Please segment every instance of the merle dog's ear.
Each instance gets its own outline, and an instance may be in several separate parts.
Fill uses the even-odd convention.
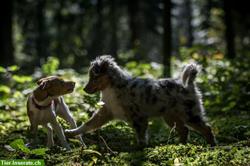
[[[107,70],[109,66],[109,62],[105,61],[100,65],[100,71],[101,73],[105,73]]]

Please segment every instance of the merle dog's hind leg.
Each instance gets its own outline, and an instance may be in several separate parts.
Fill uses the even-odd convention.
[[[148,119],[146,118],[136,118],[138,119],[134,119],[132,124],[134,129],[135,129],[136,134],[137,142],[139,146],[143,147],[147,145],[148,145],[148,135],[147,131],[148,125]]]
[[[177,118],[174,116],[167,116],[167,114],[164,118],[165,122],[172,128],[175,127],[175,128],[178,133],[180,137],[180,142],[184,144],[186,144],[188,136],[189,131],[187,127],[185,126],[184,122],[183,122],[178,118]]]

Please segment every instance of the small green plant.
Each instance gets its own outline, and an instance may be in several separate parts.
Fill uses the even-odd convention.
[[[39,156],[43,156],[45,155],[47,150],[48,150],[47,148],[43,148],[33,149],[32,150],[25,146],[23,139],[17,139],[13,141],[10,144],[10,146],[19,152],[23,152],[24,154],[29,155],[31,154]]]
[[[25,94],[25,90],[30,88],[33,85],[29,84],[32,82],[33,78],[30,76],[19,74],[20,70],[21,69],[17,66],[15,65],[4,68],[0,66],[0,97],[1,95],[0,102],[0,108],[6,109],[7,110],[16,108],[19,105],[23,105],[23,102],[22,104]]]
[[[58,68],[60,64],[59,60],[57,59],[59,58],[53,57],[48,57],[47,61],[46,63],[42,65],[42,72],[47,75],[51,75],[51,74],[55,73]]]

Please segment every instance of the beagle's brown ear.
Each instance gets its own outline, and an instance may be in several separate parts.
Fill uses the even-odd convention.
[[[39,88],[43,90],[49,87],[48,79],[46,78],[42,78],[38,80],[37,83],[39,86]]]
[[[48,89],[50,84],[49,84],[47,80],[43,81],[42,81],[39,86],[39,88],[43,90]]]
[[[36,82],[38,86],[39,85],[44,81],[45,81],[45,78],[42,78],[40,79]]]
[[[37,85],[39,85],[44,82],[49,80],[55,76],[51,76],[49,77],[45,77],[41,78],[37,81]]]

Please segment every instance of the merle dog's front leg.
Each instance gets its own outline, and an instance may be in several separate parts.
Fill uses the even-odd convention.
[[[134,129],[135,129],[136,134],[137,142],[140,147],[143,147],[147,145],[148,143],[148,135],[147,131],[148,125],[148,119],[143,117],[137,117],[139,118],[134,118],[133,120],[133,124],[132,124]]]
[[[113,119],[112,113],[108,111],[108,110],[105,106],[102,108],[91,117],[87,122],[83,124],[79,127],[75,129],[67,130],[65,130],[65,134],[70,137],[73,136],[81,134],[90,132],[95,130],[99,128]]]

